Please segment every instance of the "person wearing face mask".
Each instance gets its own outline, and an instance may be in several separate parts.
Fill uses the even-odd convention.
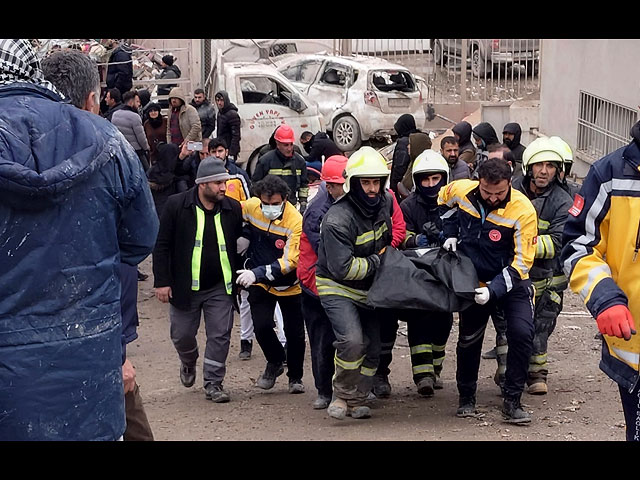
[[[406,248],[440,247],[444,240],[437,200],[440,189],[448,183],[450,166],[443,156],[432,150],[426,150],[416,158],[412,168],[415,190],[400,206],[404,216],[407,228],[406,238],[401,247]],[[432,396],[435,389],[442,389],[442,383],[440,379],[443,366],[446,345],[453,322],[453,313],[448,313],[405,310],[400,312],[400,319],[407,321],[408,331],[408,341],[410,349],[413,378],[419,394],[426,397]],[[469,170],[464,162],[463,167]]]
[[[460,417],[476,416],[476,393],[482,344],[488,319],[496,307],[501,308],[506,318],[508,350],[504,385],[502,389],[503,401],[502,414],[506,423],[525,424],[531,421],[530,414],[521,407],[520,400],[527,379],[529,360],[533,350],[533,290],[529,276],[536,250],[537,230],[536,210],[525,195],[511,186],[511,168],[503,159],[493,158],[485,161],[478,168],[479,180],[456,180],[440,190],[438,200],[445,239],[443,248],[459,250],[473,261],[480,284],[475,293],[475,304],[460,313],[456,377],[459,396],[459,406],[456,415]]]
[[[237,243],[243,232],[242,208],[239,202],[226,196],[226,182],[229,176],[221,160],[209,156],[199,163],[195,187],[169,197],[160,220],[160,228],[153,254],[154,289],[156,298],[163,303],[170,303],[170,335],[180,361],[180,380],[185,387],[193,386],[196,379],[196,362],[199,357],[197,335],[202,315],[206,326],[206,343],[203,366],[203,385],[206,398],[217,403],[224,403],[230,400],[229,394],[223,387],[232,326],[236,292],[235,273],[241,264],[237,251]],[[166,146],[175,150],[177,145]]]
[[[333,398],[326,412],[333,418],[343,419],[348,415],[354,418],[369,418],[371,414],[369,407],[365,405],[373,386],[373,378],[378,366],[381,347],[380,338],[380,313],[367,306],[367,293],[373,282],[374,275],[380,264],[380,256],[392,242],[392,224],[393,194],[384,189],[389,173],[384,157],[368,145],[353,153],[346,164],[344,190],[346,194],[340,198],[329,208],[321,223],[316,272],[316,285],[321,303],[332,325],[336,339],[335,372],[333,379]]]
[[[300,142],[308,155],[304,156],[307,166],[313,168],[319,172],[320,172],[322,168],[323,160],[335,155],[343,155],[343,153],[325,132],[317,132],[315,135],[308,131],[301,133]]]
[[[520,143],[522,132],[521,126],[517,123],[513,122],[505,125],[503,129],[503,142],[511,151],[515,160],[513,175],[513,179],[522,175],[522,167],[523,153],[526,147]]]
[[[557,317],[562,309],[562,299],[552,288],[554,269],[560,255],[562,244],[562,235],[572,201],[571,196],[562,188],[560,176],[563,166],[563,151],[559,144],[547,137],[541,137],[533,141],[524,151],[522,167],[523,176],[513,180],[513,188],[519,190],[529,198],[536,210],[538,217],[538,233],[534,263],[530,273],[531,280],[535,288],[535,299],[534,322],[535,330],[533,354],[530,359],[527,383],[527,392],[536,395],[543,395],[547,393],[547,376],[548,372],[547,355],[548,339],[555,327]]]
[[[268,175],[253,185],[253,197],[243,203],[243,217],[245,224],[243,237],[249,244],[243,269],[239,270],[237,283],[249,292],[248,300],[256,339],[267,360],[266,368],[256,382],[257,387],[266,390],[273,388],[278,377],[284,373],[284,364],[286,359],[289,382],[288,391],[292,394],[304,393],[305,389],[302,381],[305,346],[305,334],[301,306],[301,288],[296,273],[302,229],[302,216],[288,199],[290,194],[289,186],[278,176]],[[281,308],[287,347],[286,353],[274,329],[274,315],[276,304]]]

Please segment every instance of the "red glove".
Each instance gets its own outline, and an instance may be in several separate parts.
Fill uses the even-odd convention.
[[[634,323],[631,313],[627,307],[623,305],[615,305],[610,307],[599,314],[596,319],[599,330],[602,334],[630,340],[632,334],[635,334]]]

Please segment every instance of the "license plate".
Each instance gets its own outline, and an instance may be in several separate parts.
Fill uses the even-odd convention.
[[[391,107],[406,107],[410,106],[411,101],[410,99],[402,98],[398,99],[396,99],[392,98],[388,99],[388,105]]]

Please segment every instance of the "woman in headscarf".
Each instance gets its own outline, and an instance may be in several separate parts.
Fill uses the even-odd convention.
[[[147,108],[148,119],[144,123],[144,129],[150,148],[149,160],[152,166],[157,160],[157,144],[166,142],[166,138],[167,122],[166,118],[162,116],[160,105],[157,103],[150,103]]]

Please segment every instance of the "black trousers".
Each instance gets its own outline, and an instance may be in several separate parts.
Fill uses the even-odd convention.
[[[320,396],[331,397],[333,392],[332,385],[332,380],[335,370],[334,364],[335,350],[334,344],[336,338],[332,328],[332,325],[323,308],[319,298],[307,293],[303,289],[302,296],[302,311],[309,339],[311,354],[312,369],[315,386]]]
[[[301,303],[301,294],[286,296],[279,296],[268,292],[260,286],[250,286],[248,299],[251,311],[256,339],[269,363],[280,363],[286,360],[288,369],[287,375],[291,381],[302,379],[305,348],[305,334]],[[276,303],[278,303],[282,311],[284,330],[287,342],[287,349],[286,358],[284,349],[275,332],[274,314]]]
[[[533,350],[533,338],[534,334],[533,317],[532,288],[529,281],[525,281],[509,292],[497,302],[491,301],[483,306],[475,304],[460,313],[459,337],[456,350],[458,363],[456,377],[460,397],[470,397],[476,394],[482,344],[489,316],[499,307],[503,310],[507,328],[506,333],[508,345],[507,362],[503,392],[505,398],[519,398],[523,392],[527,377],[529,358]]]
[[[413,379],[416,384],[425,376],[437,377],[441,375],[445,354],[445,349],[453,323],[453,314],[445,312],[433,312],[413,310],[409,310],[400,312],[400,319],[407,321],[408,333],[408,341],[410,349]]]
[[[640,441],[640,383],[639,381],[634,390],[630,393],[628,389],[619,386],[620,395],[622,403],[626,426],[626,441]]]
[[[378,368],[375,375],[389,376],[390,372],[390,368],[389,367],[392,361],[392,354],[397,335],[399,325],[398,320],[398,313],[394,310],[380,309],[376,309],[379,315],[380,321],[380,356]]]

